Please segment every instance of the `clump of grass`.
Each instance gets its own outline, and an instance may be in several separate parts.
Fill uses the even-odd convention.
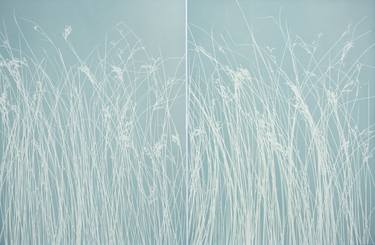
[[[182,244],[184,218],[182,210],[184,204],[183,181],[183,147],[180,143],[180,131],[174,122],[173,112],[176,102],[182,99],[180,90],[184,88],[184,81],[179,71],[180,59],[153,58],[142,44],[141,40],[127,27],[121,23],[116,26],[100,47],[94,50],[89,57],[80,57],[73,44],[74,27],[66,26],[59,41],[65,44],[58,46],[37,24],[33,30],[26,21],[19,25],[16,19],[19,39],[11,40],[4,29],[0,36],[0,132],[0,244],[178,244]],[[42,38],[43,42],[30,43],[27,34]],[[164,68],[168,62],[176,67],[175,74]]]
[[[320,33],[311,44],[296,35],[291,34],[286,23],[276,22],[281,38],[281,46],[269,47],[258,43],[255,34],[249,29],[249,44],[238,44],[227,34],[207,32],[196,26],[190,26],[189,47],[189,154],[190,160],[189,185],[189,239],[192,244],[372,244],[374,240],[374,166],[374,123],[370,113],[370,105],[374,105],[374,95],[367,80],[369,74],[373,74],[373,64],[366,63],[365,57],[375,45],[362,40],[369,34],[356,33],[357,26],[349,28],[328,49],[319,43],[323,37]],[[368,46],[362,49],[364,41]]]

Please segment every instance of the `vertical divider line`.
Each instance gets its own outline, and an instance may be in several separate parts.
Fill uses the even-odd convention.
[[[189,219],[188,221],[189,213],[188,209],[189,203],[189,148],[188,144],[189,144],[188,134],[189,126],[188,128],[189,114],[188,108],[189,100],[189,90],[188,67],[188,58],[187,29],[188,11],[188,7],[187,0],[185,0],[185,81],[185,136],[185,161],[186,167],[185,172],[186,170],[185,177],[185,192],[186,190],[185,196],[186,200],[185,201],[185,216],[186,214],[185,221],[185,226],[186,224],[185,230],[186,234],[185,235],[185,241],[186,245],[190,244],[189,243]]]

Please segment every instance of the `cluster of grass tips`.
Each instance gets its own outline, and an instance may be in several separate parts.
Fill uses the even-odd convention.
[[[275,47],[267,47],[264,42],[257,42],[257,37],[249,26],[248,42],[236,43],[230,34],[210,32],[196,26],[190,26],[189,37],[189,95],[189,200],[189,237],[191,244],[338,244],[374,244],[374,211],[375,205],[374,192],[374,126],[369,107],[374,104],[374,95],[370,88],[373,81],[374,68],[366,58],[373,50],[374,44],[368,42],[368,32],[360,33],[357,25],[350,26],[333,44],[323,45],[324,37],[321,33],[311,42],[291,33],[286,23],[280,19],[270,18],[277,28],[272,37],[280,37]]]
[[[118,24],[98,48],[85,58],[80,57],[71,40],[75,27],[66,26],[60,37],[61,47],[52,40],[41,27],[24,20],[21,26],[16,19],[17,40],[9,36],[5,27],[0,36],[0,195],[0,244],[182,244],[183,235],[185,194],[183,189],[184,159],[183,145],[180,141],[180,133],[173,119],[173,111],[177,100],[181,100],[185,81],[178,70],[182,59],[153,58],[146,50],[137,36],[123,24]],[[28,35],[33,35],[34,40],[41,40],[42,47],[30,42]],[[175,64],[176,72],[171,72],[165,66],[169,63]]]

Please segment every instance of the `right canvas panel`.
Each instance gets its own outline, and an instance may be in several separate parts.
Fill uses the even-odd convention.
[[[374,244],[375,234],[374,212],[375,208],[374,187],[375,161],[374,155],[375,49],[375,5],[373,1],[259,1],[207,1],[189,0],[188,5],[188,60],[187,103],[188,153],[188,244]]]

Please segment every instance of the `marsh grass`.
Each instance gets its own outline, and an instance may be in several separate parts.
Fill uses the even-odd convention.
[[[184,218],[182,210],[185,204],[182,186],[184,173],[182,164],[184,157],[183,146],[180,142],[180,129],[175,125],[173,111],[176,103],[182,99],[181,91],[184,87],[184,80],[180,73],[182,58],[151,57],[139,38],[123,23],[118,24],[88,57],[81,57],[74,47],[74,27],[66,26],[56,43],[40,26],[29,21],[20,21],[16,19],[17,39],[11,41],[5,28],[0,36],[0,108],[1,112],[0,163],[0,244],[182,244]],[[166,65],[175,67],[176,72],[165,69]]]
[[[247,42],[236,42],[229,33],[209,32],[197,26],[190,25],[189,42],[189,154],[190,160],[189,183],[189,244],[374,244],[374,157],[374,125],[371,107],[374,103],[373,83],[373,59],[367,59],[373,53],[374,43],[369,43],[368,32],[360,33],[357,25],[351,26],[333,43],[327,45],[321,33],[313,40],[307,41],[290,31],[287,23],[282,19],[271,18],[271,22],[277,27],[272,36],[281,40],[277,46],[267,46],[267,42],[259,42],[253,31],[249,30]]]
[[[261,43],[250,29],[248,43],[236,43],[229,34],[217,35],[190,25],[187,78],[181,71],[184,58],[151,57],[138,37],[121,22],[87,58],[80,55],[74,44],[74,26],[67,25],[61,32],[60,42],[53,41],[39,25],[27,21],[20,24],[15,20],[18,32],[15,39],[9,37],[5,28],[0,34],[0,99],[1,127],[0,156],[0,243],[5,244],[325,244],[370,244],[374,242],[374,129],[372,110],[374,95],[370,88],[374,66],[367,57],[373,50],[374,44],[368,43],[367,33],[358,33],[356,25],[350,27],[327,48],[323,44],[324,34],[309,42],[292,33],[284,22],[274,19],[282,41],[279,46],[268,46]],[[187,121],[188,145],[184,145],[181,129],[175,122],[176,105],[183,100],[183,88],[187,88]],[[32,43],[25,28],[43,41]],[[175,73],[166,68],[172,64],[177,68]]]

